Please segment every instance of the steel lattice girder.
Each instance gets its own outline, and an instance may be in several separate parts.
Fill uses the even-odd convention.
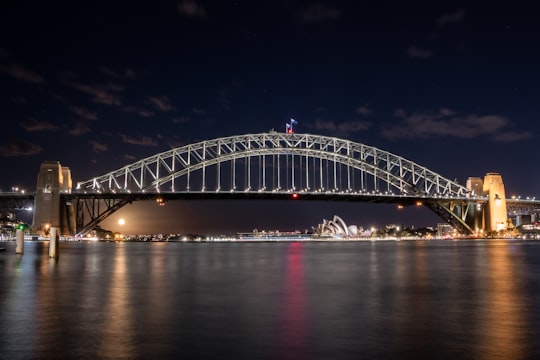
[[[174,179],[207,167],[241,159],[249,159],[253,157],[290,154],[338,163],[366,173],[389,184],[404,196],[414,190],[415,195],[420,193],[429,196],[468,196],[470,192],[467,188],[407,159],[377,148],[338,138],[307,134],[291,134],[272,132],[271,133],[251,134],[227,137],[204,141],[179,147],[138,161],[98,177],[78,183],[76,192],[83,192],[87,191],[98,192],[160,191],[160,187]]]

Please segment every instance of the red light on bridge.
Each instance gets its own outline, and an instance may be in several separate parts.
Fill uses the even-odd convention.
[[[298,193],[293,193],[291,196],[292,199],[298,199],[299,197]]]

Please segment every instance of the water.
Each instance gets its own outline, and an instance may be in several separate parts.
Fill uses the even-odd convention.
[[[540,359],[540,242],[519,240],[431,241],[244,243],[142,243],[86,242],[61,243],[59,259],[48,258],[48,243],[26,242],[24,256],[15,255],[15,243],[0,243],[7,250],[0,253],[0,359],[321,359]]]

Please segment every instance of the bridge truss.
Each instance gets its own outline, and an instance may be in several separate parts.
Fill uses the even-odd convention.
[[[465,196],[469,194],[469,190],[455,182],[441,176],[425,167],[388,152],[363,144],[337,138],[306,134],[290,134],[274,132],[227,137],[204,141],[176,148],[133,163],[98,177],[78,183],[76,192],[210,192],[247,192],[364,193],[368,192],[400,194],[404,196],[421,194],[433,196]]]
[[[455,211],[456,207],[470,205],[471,193],[467,188],[405,158],[371,146],[333,137],[308,134],[292,134],[272,132],[225,137],[198,142],[169,150],[141,160],[105,174],[79,183],[70,198],[77,203],[77,227],[79,233],[84,232],[124,205],[135,200],[154,198],[176,199],[181,198],[285,198],[292,195],[310,199],[384,202],[407,205],[422,202],[446,220],[468,231],[464,214],[467,210]],[[91,216],[91,221],[85,224],[84,215]]]

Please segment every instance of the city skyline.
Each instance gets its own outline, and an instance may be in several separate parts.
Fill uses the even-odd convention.
[[[32,190],[42,161],[57,161],[71,169],[74,183],[92,178],[141,159],[189,143],[226,136],[283,130],[291,117],[298,121],[296,132],[334,136],[373,146],[409,159],[463,185],[470,176],[483,177],[488,171],[501,173],[508,196],[540,196],[540,169],[534,167],[538,134],[538,52],[535,36],[539,31],[531,5],[511,6],[505,3],[457,2],[414,6],[391,1],[369,3],[306,1],[256,3],[201,1],[170,1],[153,4],[136,3],[48,4],[30,1],[0,5],[2,33],[9,34],[0,39],[0,84],[4,123],[0,141],[1,191],[8,191],[13,185]],[[263,215],[271,214],[265,228],[290,227],[295,221],[301,228],[337,214],[353,223],[404,219],[403,223],[432,224],[437,218],[426,209],[405,209],[406,215],[387,205],[324,203],[317,207],[308,204],[231,202],[227,203],[170,203],[164,208],[176,215],[186,216],[179,226],[189,231],[191,226],[223,226],[248,220],[257,223]],[[138,223],[165,210],[140,211],[141,203],[130,207]],[[228,216],[203,219],[209,208],[223,207]]]

